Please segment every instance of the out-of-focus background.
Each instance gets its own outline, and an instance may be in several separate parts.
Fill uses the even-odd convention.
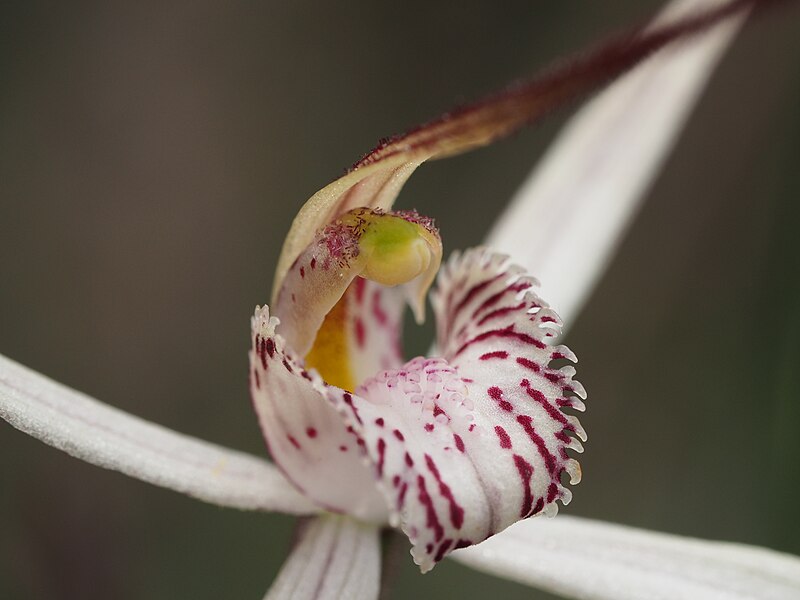
[[[114,3],[11,2],[0,6],[0,352],[122,409],[187,433],[260,455],[265,452],[248,399],[246,369],[251,309],[266,300],[281,241],[300,204],[383,137],[506,83],[627,24],[651,16],[658,2],[413,2],[396,3],[228,2]],[[694,536],[749,542],[800,554],[800,234],[800,88],[798,10],[788,9],[745,30],[722,65],[611,268],[567,339],[581,359],[579,377],[591,393],[584,421],[590,437],[574,502],[566,512]],[[219,509],[82,463],[0,424],[0,597],[64,599],[260,598],[277,572],[291,541],[292,518]],[[560,115],[489,149],[421,168],[398,203],[437,218],[448,251],[477,244],[565,119]],[[550,597],[446,562],[422,577],[408,558],[393,580],[394,597]],[[429,329],[409,332],[408,354],[425,351]]]

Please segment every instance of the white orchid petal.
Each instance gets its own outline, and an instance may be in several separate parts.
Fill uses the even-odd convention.
[[[543,294],[566,322],[572,322],[604,270],[640,203],[673,145],[688,115],[719,59],[743,21],[741,15],[727,20],[704,34],[663,50],[614,83],[576,115],[520,190],[487,238],[487,245],[506,253],[541,280]],[[662,24],[709,7],[726,3],[721,0],[682,0],[672,3],[656,22]]]
[[[307,524],[298,543],[281,569],[275,581],[266,595],[264,600],[366,600],[377,599],[380,587],[380,552],[379,533],[378,528],[340,517],[327,516],[316,519]]]
[[[740,544],[708,541],[573,517],[560,516],[551,520],[537,519],[520,523],[479,545],[452,553],[452,558],[476,569],[571,598],[590,600],[696,600],[740,600],[747,599],[792,600],[800,597],[800,558],[762,548]]]
[[[0,416],[16,428],[73,456],[95,465],[112,470],[219,505],[242,509],[271,510],[300,514],[312,514],[320,511],[309,500],[298,494],[274,466],[267,461],[178,433],[126,413],[64,386],[0,355]]]
[[[393,510],[393,522],[400,525],[413,544],[412,555],[424,573],[453,549],[476,544],[518,520],[540,514],[555,515],[557,499],[566,505],[572,496],[560,479],[566,473],[575,484],[581,479],[578,463],[567,455],[568,448],[580,452],[585,433],[574,416],[563,413],[564,408],[579,408],[571,367],[551,368],[550,361],[575,358],[566,348],[547,343],[558,334],[559,319],[532,291],[533,283],[503,257],[481,248],[451,258],[440,277],[433,303],[439,325],[439,344],[445,358],[414,359],[398,370],[385,371],[361,384],[352,394],[330,386],[325,392],[362,439],[381,489]]]
[[[364,463],[358,435],[349,430],[325,396],[326,385],[315,372],[306,371],[285,345],[283,338],[274,332],[279,320],[270,316],[268,307],[257,309],[252,321],[252,349],[250,353],[251,376],[250,380],[251,394],[262,431],[273,459],[297,489],[329,510],[350,514],[366,520],[381,522],[386,519],[387,507],[375,487],[371,472]]]

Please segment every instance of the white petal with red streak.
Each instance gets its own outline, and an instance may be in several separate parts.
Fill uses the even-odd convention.
[[[352,394],[330,387],[326,392],[348,422],[361,435],[383,492],[394,509],[393,518],[409,536],[415,561],[426,571],[451,550],[480,542],[520,519],[541,513],[554,515],[557,500],[568,503],[572,494],[560,483],[563,472],[576,484],[581,477],[578,464],[565,450],[581,451],[585,434],[576,417],[564,414],[563,408],[582,409],[583,388],[572,379],[575,370],[569,366],[556,369],[549,366],[553,359],[575,360],[568,349],[544,342],[558,334],[558,319],[531,290],[532,283],[502,257],[478,249],[452,259],[440,281],[434,305],[440,325],[439,345],[444,351],[445,359],[414,359],[398,370],[384,372],[365,382]]]
[[[350,514],[365,520],[382,521],[386,519],[386,504],[375,489],[374,480],[363,458],[359,436],[349,430],[325,397],[325,385],[316,373],[304,370],[274,330],[279,321],[270,315],[267,306],[257,309],[252,321],[252,349],[250,353],[250,380],[251,394],[261,429],[273,458],[287,477],[299,490],[330,510]]]
[[[390,288],[359,277],[351,285],[347,292],[348,303],[347,312],[346,333],[349,339],[348,348],[355,382],[359,383],[380,371],[399,367],[404,363],[401,338],[402,319],[406,302],[399,288]]]

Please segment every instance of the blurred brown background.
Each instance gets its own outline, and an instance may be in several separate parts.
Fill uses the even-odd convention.
[[[5,2],[0,9],[0,352],[115,406],[187,433],[255,453],[264,453],[245,387],[249,318],[254,304],[265,302],[281,241],[299,204],[372,146],[375,141],[511,80],[632,21],[648,17],[659,2],[581,2],[225,3]],[[582,462],[585,476],[567,512],[690,535],[760,544],[800,554],[800,374],[800,174],[800,42],[797,9],[748,28],[729,53],[611,269],[570,334],[569,343],[581,358],[579,376],[591,394],[584,422],[591,438]],[[285,557],[293,525],[291,518],[219,509],[79,462],[1,424],[0,433],[0,598],[260,598]],[[476,244],[564,121],[564,114],[492,148],[421,168],[399,202],[437,218],[448,250]],[[422,578],[407,559],[395,582],[395,597],[548,597],[447,562]],[[424,351],[431,328],[410,334],[408,354]]]

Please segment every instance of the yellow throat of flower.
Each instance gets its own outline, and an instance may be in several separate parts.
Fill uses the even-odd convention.
[[[351,232],[357,241],[358,251],[350,266],[357,271],[358,276],[389,287],[405,285],[408,298],[418,322],[424,321],[424,306],[426,293],[436,274],[441,260],[442,248],[438,233],[428,222],[420,222],[403,213],[386,214],[365,209],[357,209],[342,216],[338,221]],[[353,281],[325,317],[312,346],[306,357],[306,365],[317,370],[327,383],[352,391],[360,382],[355,368],[356,352],[353,325],[361,306],[356,302],[354,289],[358,282]]]

